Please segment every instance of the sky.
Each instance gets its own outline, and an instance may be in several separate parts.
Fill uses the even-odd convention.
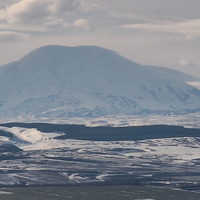
[[[34,49],[46,45],[64,45],[68,46],[93,45],[116,51],[121,55],[140,64],[147,65],[151,65],[175,69],[192,75],[200,78],[200,11],[200,0],[194,0],[116,0],[26,0],[0,0],[0,65],[12,62],[18,60]]]

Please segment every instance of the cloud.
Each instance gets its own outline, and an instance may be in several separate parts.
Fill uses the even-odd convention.
[[[73,21],[75,22],[69,23],[68,21],[61,19],[51,19],[53,20],[44,23],[43,25],[48,28],[51,29],[64,29],[76,27],[80,28],[86,31],[92,31],[94,29],[94,25],[89,21],[84,19],[80,19]]]
[[[25,34],[14,32],[6,31],[2,31],[4,32],[0,32],[0,42],[22,42],[28,40],[31,36],[29,34]]]
[[[70,23],[68,21],[61,19],[54,19],[50,20],[46,22],[43,24],[44,26],[49,28],[50,29],[57,29],[70,27]]]
[[[74,20],[74,25],[78,27],[80,27],[87,31],[95,29],[94,28],[94,27],[92,23],[84,19],[79,19],[75,21]]]
[[[21,25],[23,26],[28,24],[44,26],[53,28],[62,27],[64,28],[69,27],[67,18],[72,19],[68,16],[79,13],[85,13],[97,8],[98,6],[94,4],[87,4],[83,2],[74,0],[22,0],[5,8],[0,10],[0,25],[7,24],[11,26],[11,30],[13,25]],[[91,25],[88,21],[84,20],[80,21],[78,16],[78,20],[75,19],[74,25],[79,26],[86,30],[91,30]],[[73,18],[77,16],[73,15]]]
[[[89,13],[88,12],[100,10],[102,8],[100,6],[96,4],[93,4],[89,3],[91,4],[83,2],[82,1],[80,8],[81,11],[85,13]]]
[[[188,66],[190,62],[189,61],[188,59],[183,59],[179,61],[179,65],[184,67]]]
[[[50,15],[50,11],[48,8],[48,1],[44,0],[45,1],[33,0],[23,0],[19,2],[14,4],[13,4],[5,9],[0,11],[0,19],[5,20],[9,24],[18,23],[31,22],[45,19],[46,18]]]
[[[61,13],[70,12],[74,11],[81,6],[81,3],[74,0],[57,0],[53,2],[52,3],[50,7],[51,10],[55,13]]]
[[[198,62],[192,61],[188,59],[180,59],[178,63],[180,67],[179,70],[183,71],[184,73],[189,74],[195,77],[199,77],[200,71],[200,63]],[[197,85],[193,85],[197,83],[195,83],[192,85],[199,88],[200,84],[200,83],[199,81]]]
[[[181,59],[178,64],[183,67],[199,67],[200,65],[200,63],[196,62],[191,62],[190,60],[186,59]]]
[[[166,22],[158,23],[152,24],[154,23],[133,24],[124,25],[120,26],[120,27],[128,29],[134,29],[143,30],[151,32],[160,32],[167,33],[180,34],[185,36],[183,37],[187,40],[193,40],[199,37],[200,37],[200,19],[195,19],[193,20],[189,20],[181,22]]]

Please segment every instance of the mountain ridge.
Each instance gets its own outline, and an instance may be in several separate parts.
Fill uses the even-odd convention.
[[[51,45],[36,49],[25,56],[19,61],[3,66],[0,71],[0,116],[3,117],[33,116],[38,117],[58,117],[71,116],[76,117],[113,115],[126,114],[130,115],[134,114],[159,114],[196,112],[200,110],[200,91],[196,88],[187,84],[186,81],[197,81],[198,79],[180,72],[171,69],[140,65],[121,56],[117,53],[103,48],[92,46],[64,47],[66,46]]]

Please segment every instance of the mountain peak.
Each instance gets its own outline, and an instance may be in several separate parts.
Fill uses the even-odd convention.
[[[52,45],[41,47],[34,50],[17,62],[4,66],[4,69],[0,76],[0,115],[4,117],[6,116],[10,117],[25,116],[45,117],[54,116],[97,116],[117,114],[143,114],[158,113],[165,114],[173,112],[177,113],[194,112],[200,108],[200,91],[186,83],[186,79],[195,80],[193,77],[170,69],[147,66],[140,65],[129,60],[110,50],[94,46],[85,46],[69,47],[63,46]]]
[[[22,58],[22,60],[27,59],[33,59],[41,57],[46,58],[56,57],[60,59],[60,58],[65,57],[77,58],[79,55],[80,57],[79,59],[83,57],[84,59],[91,56],[99,57],[111,55],[117,55],[117,53],[110,50],[105,49],[100,47],[94,46],[77,46],[73,47],[57,45],[47,45],[49,46],[44,46],[36,49],[30,52],[29,54]]]

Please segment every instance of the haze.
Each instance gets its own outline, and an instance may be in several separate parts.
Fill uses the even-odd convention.
[[[53,44],[70,46],[87,45],[94,45],[110,49],[118,52],[127,58],[141,64],[158,66],[172,68],[195,76],[200,78],[200,59],[199,55],[200,37],[200,14],[199,10],[200,4],[200,0],[179,0],[175,1],[169,0],[123,0],[125,1],[111,0],[107,1],[103,0],[42,0],[0,0],[0,65],[2,65],[19,59],[32,50],[41,46]]]

